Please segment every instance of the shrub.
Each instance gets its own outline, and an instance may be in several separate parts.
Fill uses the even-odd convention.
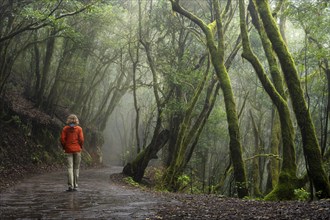
[[[305,201],[309,199],[310,195],[311,194],[304,189],[302,188],[298,189],[295,189],[294,192],[295,198],[300,201]]]

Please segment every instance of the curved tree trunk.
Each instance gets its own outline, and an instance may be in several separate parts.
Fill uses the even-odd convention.
[[[124,167],[123,172],[124,174],[132,177],[134,181],[139,182],[141,181],[144,175],[145,169],[147,168],[148,164],[151,159],[156,159],[157,157],[156,153],[157,154],[160,149],[164,147],[164,146],[167,142],[169,138],[169,132],[168,130],[164,130],[159,133],[155,132],[151,142],[148,146],[139,153],[135,160],[131,163],[129,163]]]
[[[197,102],[206,83],[209,74],[209,70],[210,62],[204,74],[203,78],[198,86],[192,99],[187,109],[184,114],[183,119],[180,125],[178,132],[177,138],[175,144],[175,150],[173,159],[170,164],[164,176],[164,180],[168,187],[175,191],[181,187],[177,184],[177,180],[182,173],[184,169],[189,161],[193,152],[204,124],[203,122],[206,120],[208,110],[211,105],[204,106],[203,110],[194,124],[192,125],[193,114],[193,110],[195,109]],[[210,99],[211,97],[206,97],[206,104]],[[212,92],[207,95],[212,96]]]
[[[330,185],[323,166],[320,148],[316,135],[314,125],[309,110],[306,103],[294,61],[287,47],[280,34],[275,21],[271,14],[268,0],[253,0],[257,6],[258,12],[263,22],[265,29],[280,62],[292,101],[293,108],[301,133],[303,143],[303,147],[306,160],[308,175],[315,188],[319,198],[325,198],[330,197]]]
[[[173,10],[181,14],[191,20],[199,26],[205,34],[207,45],[216,74],[219,80],[220,86],[223,92],[227,117],[228,127],[230,139],[229,147],[234,169],[234,175],[236,183],[237,193],[238,191],[238,197],[242,198],[248,195],[248,190],[247,185],[246,174],[244,165],[242,157],[242,149],[240,139],[240,135],[238,121],[238,116],[236,110],[236,106],[231,85],[230,79],[226,68],[224,64],[224,45],[223,30],[218,2],[217,0],[213,1],[215,7],[216,17],[216,22],[208,26],[200,19],[191,13],[182,8],[177,0],[171,0]],[[212,30],[213,24],[217,24],[218,38],[218,49],[215,43]]]
[[[263,67],[258,59],[251,49],[247,32],[245,17],[245,9],[244,0],[240,0],[240,22],[242,38],[243,50],[242,56],[250,62],[255,70],[257,75],[265,90],[270,97],[277,108],[281,123],[281,132],[283,144],[283,162],[278,184],[267,198],[272,200],[293,199],[294,195],[294,189],[297,188],[298,180],[296,173],[297,168],[296,163],[294,141],[294,129],[290,114],[289,108],[284,96],[284,91],[279,71],[276,64],[275,59],[270,47],[269,41],[265,38],[266,36],[259,24],[259,19],[253,12],[253,5],[250,5],[251,13],[254,19],[254,23],[258,30],[265,50],[272,74],[276,87],[272,83],[265,73]]]

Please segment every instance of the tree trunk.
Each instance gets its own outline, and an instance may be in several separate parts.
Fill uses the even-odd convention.
[[[125,75],[123,71],[120,76],[116,83],[116,89],[115,89],[107,107],[106,111],[101,115],[104,115],[104,117],[100,117],[99,120],[101,122],[99,126],[99,128],[102,132],[105,129],[107,121],[114,109],[115,109],[116,105],[125,94],[129,88],[129,84],[130,84],[132,80],[132,76],[131,75],[127,75],[125,81],[123,78]]]
[[[46,45],[46,54],[44,60],[42,73],[41,78],[40,87],[37,96],[36,104],[40,107],[43,105],[43,101],[46,89],[46,86],[49,76],[51,64],[53,52],[54,52],[55,40],[55,33],[57,32],[55,28],[53,28],[50,33],[49,38]]]
[[[224,39],[221,19],[219,6],[217,0],[214,0],[213,2],[215,6],[216,18],[217,18],[216,22],[218,34],[218,48],[216,47],[215,42],[213,35],[212,29],[212,25],[207,25],[200,19],[191,13],[182,8],[177,0],[171,0],[172,8],[175,11],[181,14],[191,20],[201,28],[205,35],[208,49],[210,53],[211,59],[217,76],[219,80],[220,86],[223,92],[227,117],[228,127],[230,139],[229,147],[234,169],[234,175],[236,183],[236,187],[239,199],[248,195],[247,181],[245,169],[242,157],[242,149],[240,139],[240,135],[238,122],[238,118],[236,110],[236,106],[231,85],[229,76],[226,68],[224,64]]]
[[[35,72],[36,80],[34,88],[34,93],[33,95],[36,99],[39,90],[40,88],[41,77],[40,64],[40,53],[37,42],[36,44],[35,42],[34,46],[34,54],[33,58],[34,58],[35,67],[34,72]],[[38,33],[36,30],[34,33],[34,40],[37,41],[38,37]]]
[[[74,54],[69,45],[70,45],[67,39],[64,43],[63,46],[63,53],[58,64],[55,76],[54,82],[51,88],[47,99],[46,106],[46,111],[51,115],[53,115],[56,109],[56,107],[54,106],[57,102],[59,98],[61,81],[62,81],[62,76],[66,73],[66,69],[67,69],[72,59],[73,55]]]
[[[158,151],[166,144],[169,138],[169,132],[168,130],[164,130],[159,133],[159,134],[155,132],[151,142],[148,146],[139,153],[135,160],[131,163],[129,163],[124,167],[123,172],[124,174],[132,177],[134,181],[139,182],[141,181],[144,175],[145,169],[147,168],[148,164],[151,159],[156,159]]]
[[[1,95],[5,87],[5,85],[11,73],[14,62],[14,60],[13,56],[11,56],[7,55],[7,47],[4,52],[0,54],[1,55],[4,57],[2,61],[0,61],[0,93]]]
[[[256,156],[253,160],[252,173],[253,184],[252,182],[253,189],[252,194],[253,195],[257,197],[261,197],[262,195],[260,188],[261,179],[259,170],[260,170],[259,158],[257,157]],[[255,148],[254,155],[259,155],[260,153],[259,134],[258,128],[256,124],[251,110],[249,112],[250,114],[252,125],[253,128]]]
[[[330,68],[328,59],[325,57],[321,59],[320,67],[321,67],[325,74],[327,79],[327,91],[325,92],[327,95],[327,103],[325,106],[324,110],[324,114],[323,119],[321,117],[321,121],[324,120],[324,125],[323,130],[321,133],[321,152],[322,156],[324,156],[328,145],[328,133],[330,106]],[[309,39],[310,40],[315,43],[320,50],[322,50],[324,49],[322,44],[317,41],[317,40],[310,36]]]
[[[183,122],[184,114],[183,110],[179,108],[172,113],[171,113],[169,126],[170,130],[170,137],[168,146],[167,159],[166,164],[168,168],[175,159],[174,155],[176,151],[178,151],[176,144],[177,139],[180,128],[180,126]],[[175,36],[175,34],[172,34],[172,39],[179,39],[172,42],[172,46],[175,47],[177,46],[177,55],[178,65],[177,72],[181,72],[183,71],[182,67],[185,51],[187,45],[187,41],[189,32],[182,28],[179,32],[178,36]],[[181,86],[174,83],[170,80],[169,86],[172,91],[174,96],[175,102],[179,103],[183,103],[185,98],[184,97],[184,92]]]
[[[316,190],[318,198],[326,198],[330,197],[330,185],[323,166],[320,148],[316,135],[314,125],[308,108],[304,96],[294,61],[280,34],[275,21],[271,14],[268,0],[253,0],[258,7],[258,12],[263,22],[265,29],[280,62],[292,101],[293,108],[301,133],[303,143],[303,147],[307,165],[308,175]]]
[[[177,181],[190,159],[195,146],[198,140],[199,135],[203,127],[203,122],[207,117],[202,110],[202,112],[196,121],[192,126],[193,111],[204,87],[208,77],[209,69],[210,63],[204,74],[203,78],[197,88],[194,95],[187,108],[184,114],[183,119],[180,125],[177,137],[175,144],[175,150],[173,159],[170,164],[164,176],[164,180],[169,188],[175,191],[180,188]],[[207,104],[209,99],[210,101],[210,97],[207,97],[206,102]],[[204,111],[208,112],[206,111],[209,109],[204,107]],[[212,92],[208,95],[211,96]],[[206,105],[209,107],[210,105]]]
[[[173,162],[175,153],[176,151],[175,144],[178,137],[179,130],[180,128],[180,124],[182,123],[183,119],[183,113],[178,111],[175,111],[172,115],[171,113],[169,125],[170,133],[168,148],[166,164],[167,167],[169,167],[172,162]],[[177,102],[182,96],[181,88],[178,88],[176,85],[174,89],[175,90],[174,93],[176,94]]]
[[[284,93],[283,87],[280,75],[273,55],[269,43],[265,37],[263,30],[259,24],[259,18],[254,12],[254,6],[251,1],[250,9],[253,17],[254,24],[259,32],[270,67],[274,82],[275,87],[265,73],[263,67],[258,59],[251,49],[249,41],[245,19],[245,9],[244,0],[240,0],[240,22],[242,38],[243,50],[242,56],[250,62],[255,70],[256,73],[265,90],[277,108],[280,117],[283,146],[283,162],[279,182],[275,189],[265,198],[272,200],[293,199],[294,195],[294,190],[297,186],[298,183],[296,173],[297,168],[296,163],[294,141],[294,130],[289,108],[285,98],[278,92]]]
[[[271,155],[280,155],[280,151],[279,151],[281,144],[281,134],[280,121],[278,113],[275,109],[273,109],[272,114],[271,136],[270,151]],[[268,163],[267,165],[268,175],[266,187],[266,193],[270,193],[275,187],[278,183],[280,168],[280,164],[278,159],[276,158],[271,158]]]
[[[1,95],[4,89],[6,83],[11,73],[12,67],[14,62],[14,58],[15,54],[13,53],[9,53],[10,44],[12,39],[10,38],[6,41],[1,41],[0,39],[0,95]],[[1,2],[1,7],[5,5],[8,7],[4,8],[3,13],[1,16],[3,20],[3,21],[7,20],[7,22],[0,22],[0,28],[1,32],[0,33],[1,37],[0,38],[7,34],[12,30],[15,23],[14,2],[12,1],[5,2]]]
[[[322,155],[325,155],[325,152],[328,145],[328,133],[330,113],[330,70],[328,65],[325,67],[327,67],[325,71],[327,79],[327,89],[328,87],[327,96],[327,104],[325,108],[325,112],[324,115],[325,119],[324,132],[323,132],[324,134],[322,150]]]

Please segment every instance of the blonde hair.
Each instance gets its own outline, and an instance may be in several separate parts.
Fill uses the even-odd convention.
[[[67,118],[66,124],[70,124],[73,123],[77,125],[79,124],[79,122],[78,117],[74,114],[70,114]]]

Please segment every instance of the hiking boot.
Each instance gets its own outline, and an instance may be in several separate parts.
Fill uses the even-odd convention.
[[[65,191],[70,192],[75,191],[71,188],[73,187],[70,187]]]

